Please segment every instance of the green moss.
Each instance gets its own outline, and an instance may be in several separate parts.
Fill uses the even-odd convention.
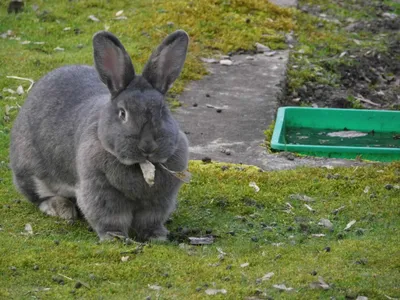
[[[400,263],[398,252],[399,236],[398,189],[386,189],[385,184],[399,185],[400,164],[374,165],[365,167],[325,169],[302,168],[297,170],[274,172],[259,172],[257,168],[229,164],[229,170],[221,171],[222,164],[207,164],[192,162],[189,167],[194,176],[191,184],[184,186],[179,196],[179,206],[168,226],[174,232],[178,227],[197,228],[204,234],[209,228],[217,238],[214,245],[199,247],[173,243],[151,243],[144,246],[142,251],[135,251],[138,245],[124,245],[118,242],[98,244],[96,234],[87,230],[87,225],[83,220],[72,224],[45,216],[27,202],[18,203],[13,200],[19,197],[12,189],[8,180],[1,184],[2,197],[0,211],[1,224],[0,239],[0,294],[2,298],[26,299],[35,296],[44,299],[70,299],[72,290],[78,298],[90,299],[99,297],[121,299],[150,297],[204,299],[206,286],[226,289],[228,298],[244,298],[256,294],[259,289],[272,297],[312,299],[335,297],[340,299],[354,295],[363,295],[371,298],[398,297],[397,283]],[[290,194],[306,194],[316,200],[310,204],[316,212],[310,213],[301,201],[291,200]],[[318,281],[311,271],[316,271],[332,288],[326,291],[310,288],[310,283]],[[272,285],[283,283],[295,289],[292,293],[279,293]],[[317,225],[321,218],[329,218],[334,225],[332,232]],[[35,235],[23,235],[25,223],[31,223]],[[269,281],[256,281],[268,272],[276,273]],[[261,189],[257,194],[248,184],[253,180]],[[351,220],[357,221],[348,232],[342,231]],[[163,288],[159,291],[150,290],[149,285],[157,285]],[[227,254],[219,260],[217,247]],[[74,288],[77,280],[86,284],[79,289]],[[342,206],[346,207],[336,215],[331,212]],[[121,262],[121,256],[130,256],[127,262]],[[64,281],[64,285],[57,284],[55,276]],[[292,204],[291,213],[287,212],[287,202]],[[324,237],[311,237],[316,233],[324,233]],[[247,261],[250,266],[243,268],[239,266]],[[258,242],[252,241],[251,237],[258,237]],[[327,174],[336,174],[334,179]]]

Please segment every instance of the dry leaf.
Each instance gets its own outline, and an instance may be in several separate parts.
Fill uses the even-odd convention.
[[[151,162],[147,161],[144,163],[140,163],[140,167],[142,171],[144,178],[146,182],[150,187],[154,185],[155,173],[155,167]]]
[[[200,58],[201,61],[205,63],[211,63],[209,64],[218,63],[218,60],[211,58]]]
[[[115,16],[117,17],[122,15],[124,11],[123,10],[119,10],[121,11],[116,12]]]
[[[223,65],[229,66],[233,64],[233,62],[231,60],[227,59],[222,59],[224,60],[220,60],[219,62],[222,66]]]
[[[96,17],[94,15],[90,15],[88,18],[92,21],[97,22],[101,21]]]
[[[333,227],[333,225],[331,221],[327,219],[321,219],[319,223],[318,224],[318,225],[323,226],[329,229],[332,229]]]
[[[28,223],[26,224],[24,229],[27,233],[28,234],[32,235],[33,234],[33,230],[31,224]]]
[[[315,211],[312,207],[307,204],[304,204],[305,207],[311,212],[315,212]]]
[[[127,262],[129,260],[129,256],[122,256],[121,259],[122,262]]]
[[[286,287],[285,284],[277,284],[273,285],[274,288],[284,291],[291,291],[294,289],[291,287]]]
[[[24,94],[24,90],[22,86],[21,85],[19,86],[18,87],[16,91],[18,95],[20,95]]]
[[[192,245],[205,245],[212,244],[214,242],[214,238],[211,236],[209,237],[189,237],[190,243]]]
[[[158,291],[162,289],[162,287],[158,285],[148,285],[149,289],[156,290]]]
[[[60,52],[64,51],[64,48],[58,47],[58,45],[55,49],[54,47],[54,51],[60,51]]]
[[[244,263],[239,266],[242,268],[244,268],[249,266],[249,265],[248,261],[247,263]]]
[[[310,284],[310,287],[314,289],[318,289],[320,288],[326,290],[330,289],[329,283],[328,285],[321,276],[320,278],[319,276],[318,281],[319,282],[314,282]]]
[[[250,182],[249,185],[249,187],[252,187],[257,194],[260,190],[260,189],[255,182]]]
[[[274,274],[273,272],[270,272],[266,274],[260,279],[263,281],[269,280]]]
[[[344,229],[346,231],[350,229],[356,222],[356,220],[353,220],[349,222]]]
[[[205,293],[208,295],[215,295],[221,293],[221,294],[225,294],[228,292],[224,289],[209,289],[205,290]]]
[[[312,234],[312,237],[323,237],[326,235],[324,234]]]
[[[312,202],[316,201],[312,198],[306,195],[298,194],[292,194],[288,197],[293,200],[297,200],[307,202]]]

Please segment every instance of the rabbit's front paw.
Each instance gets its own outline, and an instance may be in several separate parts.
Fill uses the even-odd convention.
[[[77,215],[76,205],[71,201],[65,198],[58,196],[54,196],[50,198],[46,200],[45,200],[39,204],[39,209],[43,212],[51,216],[56,216],[67,220],[76,219],[78,214]]]

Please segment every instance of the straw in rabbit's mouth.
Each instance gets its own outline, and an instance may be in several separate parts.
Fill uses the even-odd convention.
[[[147,161],[143,163],[140,163],[140,165],[144,178],[146,182],[150,187],[154,185],[155,173],[155,168],[154,164],[149,161]],[[174,176],[185,183],[189,182],[191,178],[191,173],[185,170],[185,171],[178,172],[170,170],[164,165],[161,163],[159,163],[160,166]]]

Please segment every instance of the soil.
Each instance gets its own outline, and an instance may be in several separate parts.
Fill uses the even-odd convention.
[[[329,15],[328,19],[333,20],[347,32],[368,32],[378,36],[387,47],[387,51],[382,52],[362,46],[357,50],[349,51],[345,54],[349,59],[344,63],[339,61],[334,66],[334,72],[338,75],[339,83],[336,87],[313,82],[308,82],[299,88],[291,91],[287,90],[282,100],[282,105],[311,105],[315,107],[346,108],[389,109],[400,109],[400,16],[393,13],[393,8],[377,1],[371,0],[370,4],[371,20],[356,21],[350,18],[340,21],[333,16]],[[305,5],[300,7],[302,11],[313,15],[330,14],[329,10],[325,12],[318,6]],[[341,1],[342,6],[351,5],[353,10],[359,5],[369,5],[356,0],[351,1]],[[332,63],[328,57],[325,68],[332,68]]]

